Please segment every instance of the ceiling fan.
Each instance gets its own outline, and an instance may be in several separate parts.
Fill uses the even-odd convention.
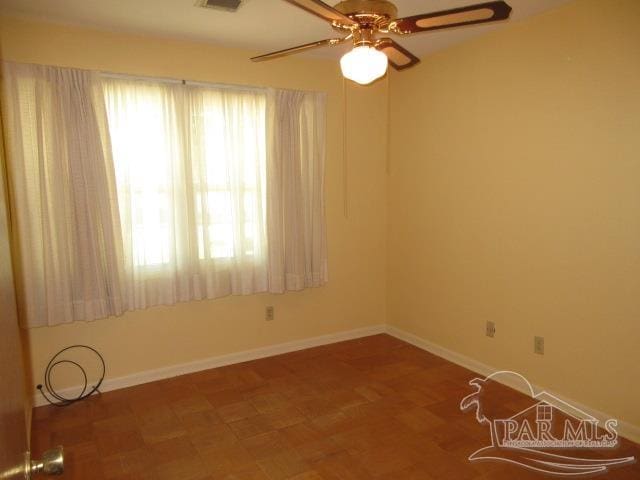
[[[318,41],[254,57],[250,60],[260,61],[273,59],[323,46],[332,46],[351,41],[355,47],[341,58],[341,67],[344,77],[364,85],[370,83],[386,74],[388,62],[398,71],[415,65],[421,60],[389,37],[378,38],[378,34],[389,34],[406,35],[421,32],[505,20],[510,16],[511,8],[505,1],[494,1],[436,12],[401,18],[397,18],[397,8],[390,0],[345,0],[332,7],[319,0],[284,0],[331,23],[334,28],[345,36]]]

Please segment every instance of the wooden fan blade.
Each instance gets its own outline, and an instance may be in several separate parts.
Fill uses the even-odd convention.
[[[384,38],[377,41],[375,47],[387,55],[390,64],[397,70],[402,70],[413,66],[420,62],[420,59],[407,50],[392,39],[390,38]]]
[[[349,26],[356,26],[357,22],[348,17],[334,8],[319,0],[286,0],[286,1],[303,9],[329,22]]]
[[[503,1],[493,1],[449,10],[414,16],[398,19],[390,23],[389,27],[389,31],[399,34],[407,34],[425,31],[449,28],[467,25],[477,24],[502,20],[509,18],[512,8]]]
[[[325,46],[333,46],[342,43],[351,37],[350,34],[349,36],[342,38],[327,39],[298,46],[269,53],[251,58],[252,61],[261,61],[273,59],[297,53],[303,51]]]

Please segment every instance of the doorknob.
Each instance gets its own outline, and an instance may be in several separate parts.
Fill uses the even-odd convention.
[[[25,479],[28,480],[39,474],[50,475],[61,475],[64,471],[64,450],[62,446],[58,446],[43,453],[41,460],[32,460],[28,452],[26,456],[25,475]]]
[[[64,451],[62,445],[44,452],[41,460],[37,461],[31,459],[31,454],[28,450],[24,455],[24,462],[14,467],[0,471],[0,480],[16,480],[21,479],[26,480],[30,480],[35,476],[41,473],[45,475],[61,475],[64,470]]]

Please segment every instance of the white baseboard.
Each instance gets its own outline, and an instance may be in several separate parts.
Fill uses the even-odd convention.
[[[338,342],[385,333],[468,369],[484,377],[501,370],[441,346],[393,326],[385,325],[367,327],[278,344],[240,352],[217,356],[191,362],[145,371],[130,375],[108,379],[103,382],[100,391],[105,392],[115,390],[200,371],[277,355]],[[547,390],[547,392],[598,419],[603,421],[614,417]],[[621,436],[640,444],[640,427],[624,421],[619,421],[617,430]],[[71,387],[58,391],[63,397],[71,398],[79,393],[80,387]],[[46,401],[38,391],[32,399],[35,407],[46,405]],[[521,391],[522,384],[503,382],[508,386]],[[536,385],[532,385],[536,391],[546,390]]]
[[[124,388],[195,372],[287,353],[333,343],[365,337],[382,333],[386,333],[386,325],[372,326],[299,340],[223,355],[211,357],[195,361],[146,371],[126,376],[105,379],[99,390],[105,392]],[[80,393],[81,387],[77,386],[62,389],[57,393],[66,398],[72,398]],[[36,407],[48,404],[40,392],[36,392],[33,399],[33,403]]]
[[[403,330],[396,327],[387,325],[386,332],[390,335],[470,370],[484,377],[501,370],[497,368],[490,366],[469,357],[448,349]],[[536,385],[531,385],[536,392],[545,391],[562,401],[571,405],[602,422],[616,417],[592,408]],[[619,435],[636,443],[640,443],[640,427],[628,422],[618,421],[618,425],[617,430]],[[522,389],[522,383],[518,382],[511,383],[507,381],[503,381],[505,385],[526,394],[530,394]],[[500,381],[511,377],[506,376],[494,378],[495,380]]]

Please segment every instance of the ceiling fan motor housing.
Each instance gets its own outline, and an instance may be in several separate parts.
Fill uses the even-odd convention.
[[[344,0],[333,7],[340,12],[358,22],[361,27],[368,28],[380,27],[387,24],[397,17],[397,9],[395,5],[387,0]]]

